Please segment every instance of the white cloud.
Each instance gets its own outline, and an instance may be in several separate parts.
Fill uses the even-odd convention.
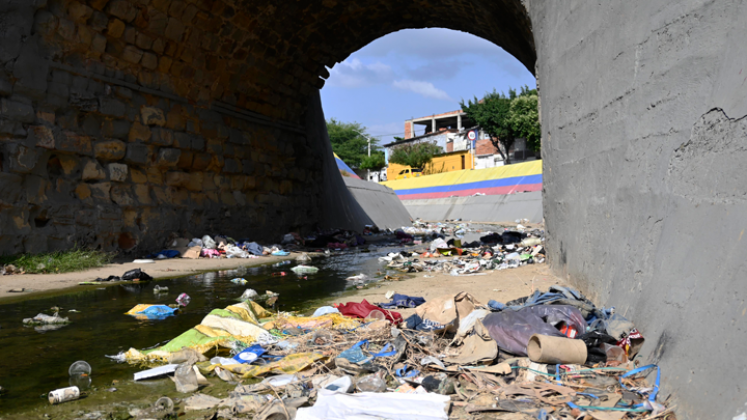
[[[434,99],[452,101],[453,100],[446,92],[435,87],[432,83],[423,81],[411,80],[398,80],[393,82],[393,86],[396,88],[413,92],[425,97]]]
[[[365,64],[356,57],[350,60],[346,60],[334,66],[330,71],[330,76],[327,82],[328,85],[346,88],[356,88],[381,83],[387,83],[394,77],[391,66],[378,62],[369,64]]]
[[[467,58],[478,57],[483,60],[491,61],[495,66],[495,70],[499,69],[514,77],[524,76],[531,73],[517,59],[497,45],[482,38],[464,32],[440,28],[428,28],[426,29],[406,29],[385,36],[366,46],[356,53],[358,56],[375,58],[392,56],[396,59],[409,59],[416,58],[430,63],[435,59],[447,61],[452,60],[463,61]],[[444,76],[449,77],[448,72]]]

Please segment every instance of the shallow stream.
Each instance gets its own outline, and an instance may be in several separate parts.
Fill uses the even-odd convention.
[[[0,397],[0,418],[14,412],[50,406],[44,395],[52,390],[69,386],[68,367],[77,360],[87,361],[92,367],[92,388],[108,389],[114,380],[129,383],[140,368],[129,364],[119,364],[107,358],[133,347],[139,349],[155,346],[173,338],[197,324],[213,309],[236,303],[245,289],[252,288],[262,295],[267,289],[280,294],[276,309],[286,311],[308,311],[319,300],[340,294],[346,287],[345,277],[361,273],[373,276],[380,268],[376,258],[393,249],[379,248],[374,253],[352,252],[327,258],[316,259],[311,263],[321,269],[318,273],[301,280],[289,270],[297,263],[291,260],[280,266],[258,266],[155,281],[143,284],[126,284],[82,286],[74,291],[50,297],[0,305],[0,385],[8,391]],[[162,320],[140,320],[123,314],[139,303],[172,304],[180,293],[187,293],[191,298],[190,304],[175,315]],[[60,307],[60,316],[69,317],[71,323],[57,330],[42,332],[22,325],[22,320],[40,313],[52,314],[51,307]],[[169,288],[168,294],[154,294],[153,290],[156,285]],[[229,280],[240,276],[249,281],[246,285],[234,284]],[[272,276],[279,271],[287,272],[287,276]],[[150,392],[144,385],[143,393]],[[111,398],[117,400],[115,392]]]

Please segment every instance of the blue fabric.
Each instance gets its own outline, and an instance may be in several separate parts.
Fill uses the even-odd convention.
[[[144,310],[137,313],[144,315],[149,319],[162,319],[172,315],[179,309],[177,308],[172,308],[166,305],[153,305]]]
[[[163,255],[163,257],[168,258],[175,258],[181,255],[179,251],[173,250],[163,250],[158,252],[147,255],[145,258],[152,259],[159,258],[159,256]]]
[[[406,325],[407,329],[423,331],[427,331],[438,330],[442,329],[446,326],[430,320],[424,320],[419,315],[413,314],[405,320]]]
[[[370,358],[364,354],[361,347],[369,342],[366,340],[362,340],[354,345],[350,348],[342,352],[338,357],[343,358],[348,360],[352,363],[360,363]]]
[[[506,308],[506,305],[500,302],[491,299],[488,303],[488,307],[493,311],[500,311]]]
[[[394,294],[391,302],[387,303],[381,303],[377,305],[380,307],[386,309],[394,309],[402,307],[405,308],[414,308],[421,305],[425,303],[425,299],[421,297],[417,297],[404,295],[400,294]]]
[[[281,251],[276,251],[271,253],[271,255],[276,256],[285,256],[289,255],[289,253],[288,251],[280,250]]]

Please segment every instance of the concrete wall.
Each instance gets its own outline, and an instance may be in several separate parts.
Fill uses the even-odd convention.
[[[386,228],[393,229],[411,225],[411,217],[408,211],[396,194],[391,188],[372,182],[346,177],[341,177],[350,192],[366,214],[370,217],[372,223],[382,229]]]
[[[634,320],[645,336],[644,359],[662,366],[663,398],[675,392],[678,419],[729,419],[746,409],[744,350],[747,346],[747,263],[745,186],[747,182],[747,94],[747,3],[740,1],[648,1],[528,1],[538,55],[537,72],[540,87],[544,170],[544,211],[549,235],[548,246],[553,269],[565,275],[602,305],[615,305],[620,313]]]
[[[542,192],[530,192],[518,194],[468,197],[454,197],[434,199],[408,200],[402,201],[412,217],[428,221],[452,220],[460,218],[465,221],[484,222],[513,222],[517,219],[528,219],[535,224],[543,221]]]

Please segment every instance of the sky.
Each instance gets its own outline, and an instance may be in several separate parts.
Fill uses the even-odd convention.
[[[404,137],[404,120],[458,110],[460,100],[480,98],[494,89],[500,92],[526,85],[536,88],[535,78],[518,60],[495,44],[467,33],[439,28],[402,30],[377,39],[330,69],[330,76],[321,92],[322,101],[326,119],[334,118],[343,122],[358,122],[367,128],[367,133],[380,139],[380,145],[393,141],[393,136]],[[417,134],[422,134],[423,126],[416,126]]]

